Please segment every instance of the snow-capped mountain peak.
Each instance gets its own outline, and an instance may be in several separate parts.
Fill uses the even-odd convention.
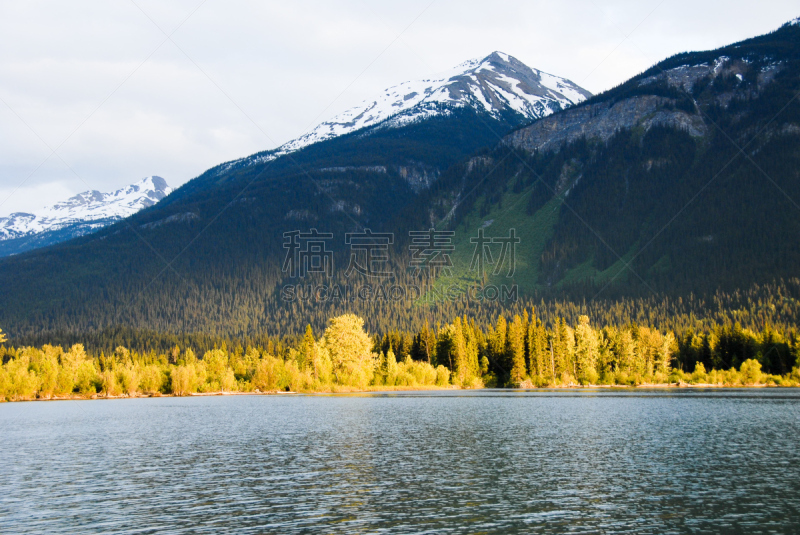
[[[291,152],[307,145],[381,123],[392,117],[391,126],[400,126],[419,119],[442,113],[442,104],[457,107],[470,105],[494,115],[510,109],[531,119],[543,117],[555,111],[580,102],[592,94],[570,81],[529,67],[515,58],[501,52],[494,52],[481,60],[469,60],[444,73],[428,79],[405,82],[385,90],[374,100],[365,102],[328,121],[323,122],[308,133],[280,147],[279,152]]]
[[[35,214],[16,212],[7,217],[0,217],[0,240],[6,240],[25,237],[42,233],[61,230],[67,227],[75,227],[75,231],[69,237],[81,235],[131,215],[146,207],[151,206],[169,194],[172,190],[163,178],[156,176],[149,176],[140,181],[110,193],[104,193],[94,190],[80,193],[64,201],[43,208]]]
[[[496,115],[508,112],[517,113],[530,120],[537,119],[582,101],[591,96],[589,92],[566,79],[529,67],[510,55],[497,51],[481,59],[469,60],[448,71],[423,80],[405,82],[386,89],[376,98],[362,103],[319,125],[297,139],[290,141],[273,151],[252,156],[223,165],[217,172],[221,173],[235,166],[245,166],[268,161],[315,143],[374,126],[398,127],[419,120],[449,113],[448,108],[469,106]]]

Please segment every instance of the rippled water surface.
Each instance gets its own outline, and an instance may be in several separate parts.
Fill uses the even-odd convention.
[[[348,532],[437,533],[635,532],[640,533],[799,532],[800,520],[800,393],[792,390],[697,391],[437,392],[340,396],[242,396],[16,403],[0,405],[0,533],[344,533]]]

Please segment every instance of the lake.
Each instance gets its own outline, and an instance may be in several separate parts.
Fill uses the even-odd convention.
[[[798,532],[800,521],[800,391],[788,389],[678,390],[445,391],[338,395],[234,396],[14,403],[0,404],[3,453],[0,459],[0,532],[5,533],[548,533],[621,533]]]

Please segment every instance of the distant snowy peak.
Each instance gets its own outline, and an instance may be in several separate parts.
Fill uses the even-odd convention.
[[[117,191],[105,193],[94,190],[78,194],[65,201],[40,209],[36,214],[22,213],[14,213],[7,217],[0,218],[0,240],[12,239],[50,231],[58,230],[71,225],[84,224],[88,227],[98,228],[117,220],[122,219],[156,203],[172,191],[163,178],[156,176],[151,176]]]
[[[384,90],[376,99],[368,101],[316,126],[313,130],[269,152],[264,152],[224,164],[217,168],[216,173],[221,174],[232,168],[263,163],[298,150],[306,146],[373,126],[398,127],[420,120],[449,113],[449,108],[470,106],[494,115],[515,112],[530,120],[537,119],[580,102],[592,95],[569,80],[531,68],[515,58],[501,52],[494,52],[481,60],[467,61],[446,72],[424,80],[406,82]]]
[[[382,123],[391,117],[390,126],[401,126],[413,121],[443,113],[442,105],[457,107],[472,106],[492,114],[498,114],[511,110],[531,119],[536,119],[582,101],[592,94],[570,81],[529,67],[515,58],[501,52],[495,52],[481,60],[470,60],[441,75],[428,79],[403,83],[385,90],[374,100],[365,102],[318,126],[308,133],[280,147],[276,154],[288,153],[308,145]]]
[[[113,192],[103,193],[95,190],[81,193],[72,197],[66,201],[43,209],[38,215],[42,217],[66,215],[73,218],[84,220],[118,216],[119,217],[126,217],[144,208],[151,206],[173,191],[162,177],[151,176],[145,178],[140,181]]]

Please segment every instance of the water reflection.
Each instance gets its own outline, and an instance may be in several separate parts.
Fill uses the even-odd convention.
[[[1,404],[0,420],[4,449],[0,462],[0,532],[99,533],[184,533],[419,532],[608,532],[793,531],[800,522],[800,454],[795,446],[800,428],[800,395],[791,390],[602,390],[538,391],[417,392],[343,396],[216,397]]]

